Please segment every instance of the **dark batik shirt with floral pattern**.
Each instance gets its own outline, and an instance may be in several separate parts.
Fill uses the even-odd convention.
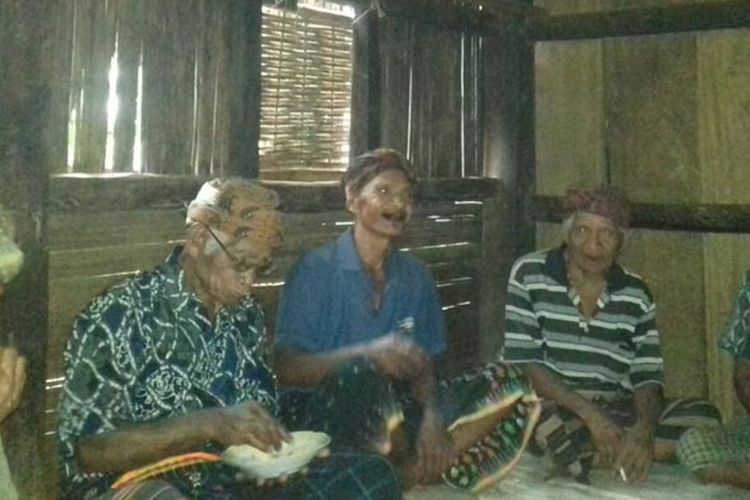
[[[750,270],[746,274],[744,282],[736,297],[734,306],[719,344],[721,348],[727,351],[735,358],[750,360]]]
[[[187,285],[178,257],[181,249],[177,248],[163,265],[112,288],[94,300],[76,319],[64,356],[66,378],[59,408],[58,435],[61,447],[63,484],[66,496],[82,498],[84,493],[105,492],[116,476],[79,473],[74,456],[76,441],[83,437],[110,431],[124,425],[176,416],[202,408],[230,405],[249,400],[258,401],[272,413],[276,413],[276,384],[268,363],[268,347],[261,307],[250,298],[232,309],[220,309],[213,324],[198,297]],[[210,479],[204,470],[185,472],[192,491],[201,491]],[[203,451],[215,451],[208,442]]]

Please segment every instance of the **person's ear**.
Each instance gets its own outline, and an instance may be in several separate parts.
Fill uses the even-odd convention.
[[[357,193],[349,186],[345,187],[346,204],[346,208],[350,213],[355,214],[357,213],[357,198],[358,200]]]

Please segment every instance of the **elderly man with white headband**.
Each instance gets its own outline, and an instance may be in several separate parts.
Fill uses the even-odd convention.
[[[18,354],[16,349],[12,347],[0,347],[0,423],[18,407],[26,378],[26,358]],[[23,263],[23,254],[15,242],[15,229],[11,215],[0,205],[0,299],[4,296],[5,288],[19,272]],[[0,499],[13,500],[17,498],[17,493],[12,481],[0,440]]]
[[[312,463],[308,475],[260,489],[253,482],[235,480],[236,470],[219,463],[205,463],[196,469],[177,469],[164,477],[126,486],[123,491],[110,489],[120,474],[173,456],[194,452],[219,453],[230,445],[247,444],[268,452],[279,448],[291,436],[274,416],[277,412],[276,383],[266,356],[268,349],[262,309],[250,295],[256,272],[269,264],[283,237],[276,193],[244,179],[215,180],[207,182],[187,208],[187,238],[184,247],[177,247],[164,264],[114,287],[94,300],[78,317],[64,355],[66,380],[60,405],[58,435],[61,447],[64,493],[65,498],[190,498],[213,499],[244,498],[400,498],[398,479],[388,463],[377,456],[340,452]]]
[[[706,401],[682,399],[663,404],[663,364],[653,296],[642,278],[618,264],[630,218],[630,208],[624,192],[610,185],[588,190],[570,189],[565,197],[563,211],[563,243],[559,247],[526,255],[517,260],[510,273],[506,306],[504,359],[522,367],[542,400],[542,413],[535,435],[535,443],[550,455],[560,471],[586,484],[592,466],[611,467],[624,482],[639,481],[646,478],[653,459],[666,460],[673,456],[678,438],[689,426],[716,426],[720,421],[718,410]]]

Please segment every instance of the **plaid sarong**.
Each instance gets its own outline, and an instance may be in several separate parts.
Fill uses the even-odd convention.
[[[707,467],[729,464],[735,464],[750,463],[750,422],[742,422],[744,423],[732,429],[726,430],[722,428],[696,428],[686,431],[679,440],[677,451],[677,457],[680,463],[690,471],[697,471]]]
[[[465,423],[481,418],[497,411],[507,411],[506,417],[483,439],[458,458],[442,478],[450,485],[479,492],[507,476],[512,471],[531,437],[534,426],[539,415],[539,402],[529,383],[518,369],[498,362],[477,368],[457,377],[440,381],[438,389],[440,410],[449,431]],[[422,415],[421,407],[413,400],[407,387],[390,383],[380,376],[370,361],[362,359],[342,365],[312,392],[286,392],[281,398],[282,421],[292,430],[303,428],[325,432],[332,436],[332,448],[347,446],[363,449],[388,449],[378,445],[388,440],[392,430],[399,425],[403,425],[409,446],[414,450]]]
[[[595,453],[593,441],[587,428],[580,419],[571,412],[548,400],[542,400],[542,413],[536,429],[534,444],[537,450],[549,453],[559,471],[570,475],[579,482],[588,483]],[[676,443],[682,434],[691,427],[706,428],[717,428],[721,426],[721,417],[719,411],[709,402],[696,399],[678,399],[668,402],[659,418],[655,438],[659,440]],[[611,401],[600,398],[593,398],[593,402],[600,406],[614,422],[624,428],[632,426],[635,422],[632,397],[629,396]]]

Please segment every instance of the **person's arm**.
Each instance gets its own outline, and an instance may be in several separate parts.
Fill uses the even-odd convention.
[[[633,411],[636,419],[634,425],[628,429],[617,457],[615,467],[623,470],[628,481],[639,481],[646,478],[653,460],[655,432],[663,406],[662,388],[663,384],[663,362],[658,331],[655,320],[656,308],[649,290],[644,284],[645,295],[647,299],[643,304],[642,314],[637,323],[633,338],[635,346],[635,354],[630,366],[630,380],[634,388],[633,399]]]
[[[615,463],[614,468],[622,470],[627,481],[641,481],[647,477],[653,460],[655,432],[663,405],[661,386],[657,384],[646,384],[635,389],[633,397],[634,411],[636,418],[634,425],[626,432]]]
[[[214,442],[224,447],[236,444],[247,444],[266,451],[280,447],[282,440],[289,440],[289,435],[271,415],[258,403],[250,402],[231,406],[199,410],[192,413],[156,421],[124,426],[112,431],[79,439],[77,446],[78,466],[86,473],[98,472],[102,473],[126,471],[174,455],[202,449],[207,442]]]
[[[0,424],[4,421],[6,417],[16,409],[20,402],[21,396],[26,380],[26,358],[22,356],[12,347],[0,348]]]
[[[310,353],[283,346],[277,346],[275,350],[275,368],[280,384],[301,387],[312,387],[321,382],[334,368],[342,363],[361,357],[369,358],[387,376],[401,380],[411,379],[424,369],[429,361],[427,356],[413,341],[398,334],[390,334],[374,340],[321,353]]]

